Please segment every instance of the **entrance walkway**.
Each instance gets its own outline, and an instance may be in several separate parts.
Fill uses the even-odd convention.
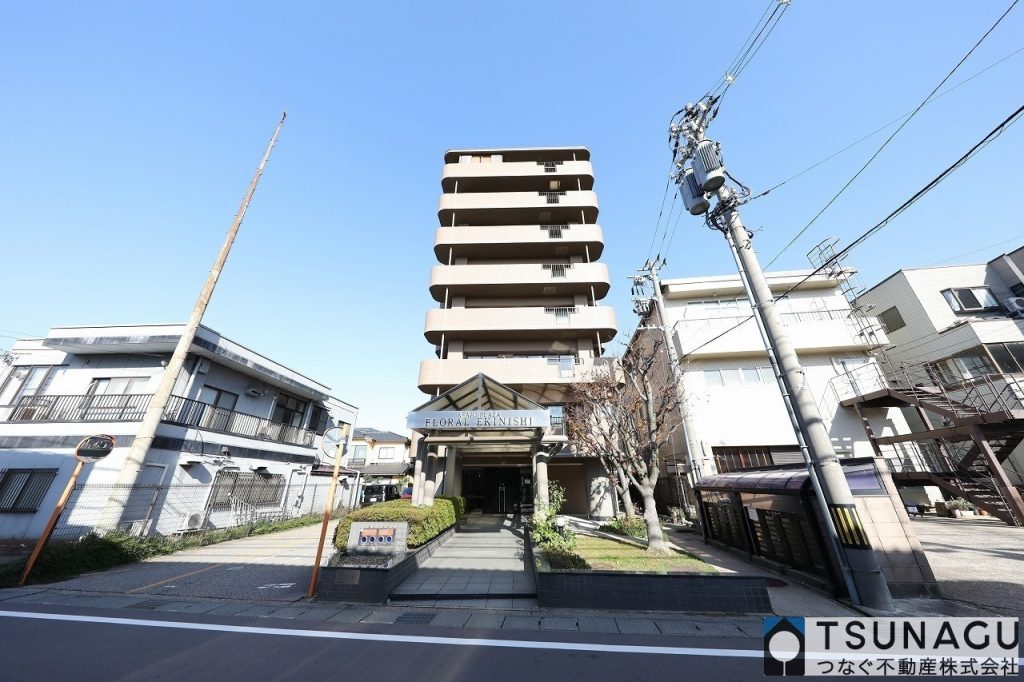
[[[392,593],[391,600],[498,599],[532,597],[536,595],[536,588],[532,572],[525,562],[524,536],[520,516],[470,514],[465,517],[456,533],[441,547],[411,576]]]

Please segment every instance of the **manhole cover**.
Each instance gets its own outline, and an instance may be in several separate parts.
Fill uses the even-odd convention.
[[[437,613],[406,613],[398,617],[395,621],[395,623],[408,624],[428,624],[436,617]]]

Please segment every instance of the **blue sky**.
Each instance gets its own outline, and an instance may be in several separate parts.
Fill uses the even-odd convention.
[[[592,152],[613,287],[609,302],[618,309],[621,330],[632,328],[627,277],[648,255],[670,161],[665,139],[668,116],[715,83],[766,6],[765,2],[549,2],[233,3],[4,3],[0,37],[3,140],[0,144],[0,250],[3,255],[0,348],[10,347],[12,334],[42,334],[53,325],[184,321],[280,112],[287,107],[289,119],[204,321],[210,327],[331,386],[337,396],[361,406],[360,425],[403,430],[405,413],[426,398],[415,389],[418,363],[433,352],[421,335],[425,310],[433,305],[427,290],[443,151],[455,147],[588,145]],[[796,172],[915,107],[1007,6],[1008,2],[797,0],[730,93],[709,135],[722,141],[728,169],[757,192]],[[1024,71],[1022,52],[924,109],[853,186],[776,265],[776,269],[806,267],[806,250],[828,235],[848,240],[882,218],[1020,105]],[[902,267],[926,265],[982,249],[951,262],[984,260],[1024,242],[1020,192],[1023,126],[1013,127],[965,168],[852,255],[868,285]],[[884,139],[883,133],[744,208],[744,217],[766,262],[813,216]],[[730,272],[733,265],[721,237],[686,216],[677,226],[664,275],[674,277]],[[951,81],[955,83],[1024,46],[1024,9],[1015,9]]]

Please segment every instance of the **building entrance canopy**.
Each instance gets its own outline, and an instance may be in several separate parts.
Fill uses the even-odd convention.
[[[407,427],[423,435],[427,443],[458,445],[461,452],[489,451],[529,450],[530,446],[539,443],[550,423],[550,415],[547,409],[519,393],[481,373],[423,404],[408,414]]]

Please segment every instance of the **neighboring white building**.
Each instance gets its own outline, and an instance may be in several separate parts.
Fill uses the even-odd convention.
[[[399,498],[406,481],[412,481],[406,476],[412,472],[412,463],[410,451],[411,441],[409,437],[389,431],[383,431],[371,428],[356,428],[353,432],[348,452],[342,460],[342,465],[350,472],[356,472],[360,478],[361,502],[365,504]]]
[[[903,392],[913,398],[913,405],[906,406],[916,433],[932,442],[929,457],[905,462],[906,471],[939,473],[948,493],[966,497],[981,506],[988,502],[992,512],[1012,522],[1012,513],[1024,522],[1024,446],[1024,284],[1024,246],[985,263],[905,269],[896,272],[858,297],[856,304],[880,318],[892,343],[885,351],[888,362],[885,369],[890,387],[914,387]],[[991,457],[978,455],[981,447],[991,450]],[[927,388],[932,396],[920,395]]]
[[[661,282],[668,327],[673,330],[681,367],[687,414],[687,438],[702,475],[802,461],[794,432],[744,290],[737,275],[669,279]],[[874,451],[854,410],[840,406],[834,380],[851,369],[876,362],[869,353],[885,345],[886,337],[868,320],[861,324],[851,318],[851,309],[836,278],[816,274],[776,304],[806,373],[809,389],[815,398],[839,457],[874,456]],[[879,434],[907,433],[907,425],[899,409],[879,408],[866,410],[866,416]],[[767,273],[768,284],[775,295],[781,295],[810,274],[809,270]],[[674,458],[684,459],[686,445],[680,437]]]
[[[116,448],[106,459],[86,467],[78,483],[84,488],[74,497],[60,524],[67,536],[81,534],[102,523],[139,533],[193,531],[195,525],[230,526],[243,516],[287,516],[318,509],[313,490],[321,488],[306,475],[316,464],[322,434],[333,425],[342,427],[347,438],[358,408],[330,396],[330,388],[247,348],[206,327],[200,327],[135,487],[123,492],[124,512],[111,521],[107,502],[141,420],[185,325],[170,324],[52,328],[46,338],[17,340],[12,350],[13,365],[0,364],[0,539],[33,538],[39,534],[74,468],[73,448],[86,435],[102,433],[116,437]]]

